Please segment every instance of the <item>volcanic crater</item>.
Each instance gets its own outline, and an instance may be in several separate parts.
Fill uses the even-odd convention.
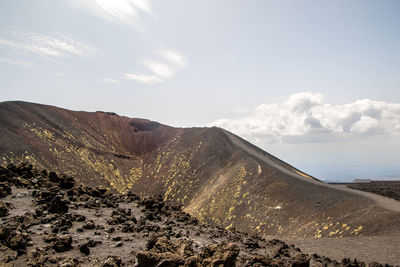
[[[74,177],[79,184],[90,187],[101,187],[118,199],[133,195],[141,199],[149,195],[158,195],[165,205],[178,205],[200,223],[215,226],[222,231],[238,231],[261,237],[279,237],[288,240],[320,240],[360,238],[368,248],[368,237],[393,237],[387,245],[393,247],[399,240],[400,206],[398,201],[385,198],[378,198],[346,188],[326,184],[286,163],[222,128],[175,128],[145,119],[134,119],[107,112],[87,112],[66,110],[52,106],[23,102],[2,102],[0,106],[0,163],[4,167],[25,162],[37,168]],[[392,264],[399,260],[398,256],[386,256]]]

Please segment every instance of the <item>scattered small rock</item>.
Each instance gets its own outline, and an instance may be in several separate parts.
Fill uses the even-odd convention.
[[[94,229],[95,229],[96,225],[95,224],[92,220],[90,220],[86,222],[83,226],[84,229],[89,229],[87,230]]]
[[[87,243],[83,244],[79,247],[80,252],[87,256],[90,254],[90,249]]]

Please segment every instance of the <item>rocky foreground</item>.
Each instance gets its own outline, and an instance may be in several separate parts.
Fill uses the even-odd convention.
[[[37,170],[28,165],[0,167],[0,266],[186,266],[384,266],[377,263],[366,264],[357,260],[343,259],[340,263],[315,254],[307,255],[293,245],[289,246],[280,240],[266,240],[262,237],[202,224],[176,206],[166,205],[160,197],[140,197],[132,193],[122,194],[114,194],[102,187],[89,187],[76,183],[73,178],[51,172]]]

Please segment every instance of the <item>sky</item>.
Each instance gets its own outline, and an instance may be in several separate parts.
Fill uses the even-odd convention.
[[[315,0],[250,0],[246,1],[230,0],[167,0],[1,0],[0,8],[0,101],[20,100],[53,105],[74,110],[97,111],[110,111],[130,117],[146,118],[176,127],[217,126],[230,130],[294,166],[320,179],[335,181],[350,181],[356,178],[383,178],[400,177],[400,15],[400,0],[339,0],[335,1]]]

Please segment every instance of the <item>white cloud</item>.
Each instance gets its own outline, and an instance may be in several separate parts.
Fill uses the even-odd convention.
[[[143,65],[147,67],[154,75],[159,77],[162,78],[168,78],[174,75],[175,71],[171,66],[165,63],[159,61],[153,60],[144,60],[143,63]]]
[[[181,53],[175,50],[170,50],[167,49],[163,50],[158,50],[154,52],[157,56],[161,57],[161,60],[148,59],[142,60],[142,65],[146,67],[151,74],[148,74],[137,72],[133,74],[128,73],[124,74],[127,79],[134,80],[140,82],[149,84],[153,84],[164,81],[174,75],[180,70],[187,67],[187,62],[185,56]]]
[[[77,8],[82,9],[99,18],[113,23],[121,24],[125,24],[132,25],[136,23],[140,12],[147,13],[153,13],[151,7],[150,1],[146,0],[68,0],[68,3]]]
[[[69,54],[78,56],[83,57],[96,54],[96,49],[91,46],[77,41],[72,38],[58,33],[56,38],[44,35],[37,34],[32,36],[31,39],[38,44],[42,44],[42,46],[46,46],[54,49],[65,55]]]
[[[347,139],[362,136],[377,135],[389,135],[400,136],[400,104],[366,99],[347,104],[339,105],[323,104],[323,95],[311,93],[299,93],[289,96],[285,101],[269,104],[262,104],[254,108],[245,115],[238,119],[219,119],[209,125],[218,126],[224,128],[244,137],[259,143],[288,142],[326,142]]]
[[[173,65],[179,68],[184,68],[188,65],[187,64],[186,60],[183,54],[178,51],[174,50],[164,49],[166,50],[159,50],[155,51],[155,53],[171,63]]]
[[[163,81],[162,79],[154,75],[149,74],[133,73],[125,73],[125,78],[129,80],[134,80],[142,83],[151,84],[157,83]]]
[[[10,48],[16,51],[23,51],[31,53],[42,56],[60,57],[64,55],[63,54],[56,50],[50,47],[29,43],[25,43],[4,39],[0,38],[0,46],[5,46]]]
[[[93,55],[96,53],[96,49],[89,45],[79,42],[74,39],[61,34],[56,34],[56,37],[52,37],[47,35],[39,34],[35,33],[23,34],[15,32],[12,32],[13,35],[20,40],[12,40],[8,39],[0,38],[0,46],[7,47],[17,52],[23,52],[37,55],[47,57],[54,57],[58,58],[65,57],[72,55],[83,57]]]
[[[0,61],[19,66],[29,68],[33,68],[33,62],[29,61],[14,59],[0,57]]]
[[[148,13],[153,13],[152,9],[151,8],[150,2],[147,0],[133,0],[131,1],[133,5],[139,9],[140,9],[145,12]]]

